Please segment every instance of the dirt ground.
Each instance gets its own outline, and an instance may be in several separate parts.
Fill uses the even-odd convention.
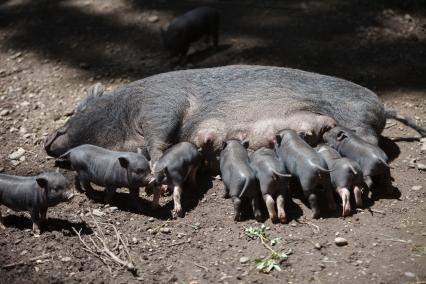
[[[374,90],[387,105],[415,119],[419,124],[426,125],[426,8],[423,1],[266,1],[204,1],[58,0],[54,1],[0,0],[0,171],[8,174],[29,175],[53,169],[53,161],[44,153],[43,140],[49,132],[63,124],[84,94],[85,88],[99,81],[111,89],[134,80],[173,69],[168,55],[162,48],[159,27],[175,16],[200,5],[216,6],[221,12],[220,48],[216,51],[201,43],[191,48],[187,69],[243,63],[292,67],[345,78]],[[281,237],[282,241],[274,249],[292,252],[281,265],[282,270],[266,274],[257,272],[254,260],[270,253],[258,240],[251,240],[244,233],[245,228],[262,226],[252,219],[237,223],[233,222],[231,201],[221,198],[222,186],[220,181],[202,178],[197,193],[186,194],[184,207],[188,212],[184,218],[170,221],[171,197],[163,197],[159,211],[149,210],[149,197],[143,196],[145,206],[142,212],[134,212],[123,205],[129,196],[123,191],[111,207],[90,200],[81,193],[70,202],[50,209],[48,229],[37,239],[32,234],[30,216],[2,208],[7,229],[0,231],[0,283],[123,283],[139,281],[143,283],[354,283],[426,283],[426,172],[410,166],[413,162],[426,163],[417,134],[412,130],[391,120],[385,130],[382,145],[391,158],[392,176],[400,194],[394,198],[378,199],[368,204],[372,210],[364,209],[347,218],[332,216],[317,220],[311,220],[309,210],[297,198],[290,211],[291,223],[277,226],[265,220],[271,238]],[[90,214],[95,209],[97,221],[115,225],[125,239],[138,272],[137,276],[109,262],[110,270],[101,260],[85,251],[73,229],[81,230],[83,241],[95,236]],[[26,150],[21,162],[11,161],[8,156],[20,147]],[[348,240],[347,246],[337,247],[334,242],[336,234]],[[113,241],[113,233],[110,226],[105,238]],[[73,173],[64,173],[72,180]]]

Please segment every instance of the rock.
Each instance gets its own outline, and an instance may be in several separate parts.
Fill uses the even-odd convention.
[[[110,209],[108,210],[113,211],[118,210],[118,207],[112,206],[108,208]]]
[[[221,180],[221,176],[219,175],[218,175],[214,177],[214,179],[219,180]]]
[[[105,213],[97,209],[93,209],[92,214],[98,217],[101,217],[105,215]]]
[[[151,23],[154,23],[158,21],[159,19],[159,17],[155,15],[150,16],[148,17],[148,21]]]
[[[7,109],[5,109],[0,112],[0,116],[5,116],[9,114],[11,112]]]
[[[251,260],[250,259],[249,257],[241,257],[239,260],[240,263],[243,264],[247,263]]]
[[[317,243],[315,243],[314,247],[316,248],[314,249],[320,250],[322,248],[321,244]]]
[[[335,244],[338,246],[344,246],[348,244],[348,241],[344,238],[340,237],[336,237],[338,238],[335,238]]]
[[[64,257],[60,259],[62,260],[60,261],[64,262],[68,262],[72,260],[71,257]]]
[[[156,220],[152,217],[151,217],[147,220],[150,222],[154,222]]]
[[[171,228],[167,227],[162,227],[161,229],[160,227],[160,232],[166,234],[172,233],[171,232]]]
[[[417,164],[417,169],[420,170],[425,171],[426,169],[426,165],[421,163],[417,163],[416,166]]]
[[[411,278],[415,278],[416,276],[416,274],[412,272],[404,272],[404,275]]]
[[[410,189],[417,191],[422,189],[422,186],[420,185],[416,185],[414,186]]]
[[[9,159],[13,160],[17,160],[22,157],[25,153],[25,150],[22,148],[18,148],[17,150],[13,152],[8,156],[9,158]]]
[[[138,244],[139,241],[138,240],[135,236],[134,238],[133,236],[132,241],[134,244]]]

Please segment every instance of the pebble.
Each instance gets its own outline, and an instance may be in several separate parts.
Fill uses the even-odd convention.
[[[150,16],[148,17],[148,21],[151,23],[154,23],[158,21],[159,19],[159,17],[155,15]]]
[[[344,246],[348,244],[348,241],[344,238],[340,237],[336,237],[338,238],[335,238],[335,244],[338,246]]]
[[[420,185],[416,185],[414,186],[410,189],[417,191],[422,189],[422,186]]]
[[[105,215],[105,213],[97,209],[93,209],[92,214],[98,217],[101,217]]]
[[[240,263],[243,264],[244,264],[250,261],[250,258],[248,257],[241,257],[239,260]]]
[[[118,207],[112,206],[108,208],[110,209],[108,210],[113,211],[118,210]]]
[[[322,248],[321,244],[317,243],[315,243],[314,247],[316,248],[314,249],[320,250]]]
[[[404,275],[408,277],[412,278],[416,277],[416,274],[412,272],[405,272]]]
[[[132,241],[134,244],[138,244],[139,241],[138,240],[135,236],[134,238],[133,236]]]
[[[150,222],[154,222],[155,219],[152,217],[151,217],[147,220]]]
[[[418,169],[423,171],[426,170],[426,165],[421,163],[417,163],[417,167]]]
[[[13,152],[8,156],[9,158],[9,159],[13,160],[17,160],[22,157],[25,153],[25,150],[22,148],[18,148],[17,150]]]
[[[171,228],[167,227],[162,227],[161,229],[160,227],[160,232],[166,234],[172,233],[171,232]]]
[[[60,260],[63,262],[68,262],[72,260],[71,257],[64,257]]]
[[[5,109],[0,112],[0,116],[5,116],[9,114],[11,112],[7,109]]]

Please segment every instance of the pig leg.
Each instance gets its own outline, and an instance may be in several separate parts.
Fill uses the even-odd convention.
[[[190,183],[192,187],[196,187],[197,184],[196,179],[197,175],[198,167],[194,168],[191,171],[189,179],[190,179]]]
[[[235,211],[234,220],[236,221],[240,221],[242,218],[242,214],[241,203],[242,205],[241,199],[237,197],[233,197],[232,199],[234,207],[234,213]]]
[[[270,194],[266,194],[264,195],[263,196],[264,200],[269,214],[269,216],[272,222],[275,223],[277,220],[277,214],[275,208],[275,202],[273,198]]]
[[[105,190],[105,197],[104,199],[105,203],[106,203],[110,204],[115,194],[116,190],[116,188],[110,187],[106,187]]]
[[[337,207],[336,204],[334,197],[334,196],[330,180],[328,178],[327,180],[323,186],[325,191],[327,202],[328,206],[331,211],[335,211]]]
[[[363,207],[362,192],[361,188],[358,186],[354,186],[354,191],[355,203],[357,208],[361,208]]]
[[[152,209],[157,209],[159,205],[159,201],[161,194],[161,190],[159,186],[155,185],[153,189],[153,197],[152,206],[151,204]]]
[[[224,191],[223,198],[227,199],[228,198],[230,197],[229,193],[229,189],[225,186],[227,185],[224,186]]]
[[[342,216],[345,217],[349,215],[350,215],[351,211],[350,200],[350,194],[349,190],[345,187],[340,187],[336,189],[338,190],[337,191],[342,200]]]
[[[0,210],[0,229],[5,229],[6,228],[4,224],[3,219],[1,212],[1,208]]]
[[[262,222],[262,215],[260,209],[260,201],[258,196],[256,196],[252,198],[251,203],[255,219],[260,222],[261,220]]]
[[[392,184],[391,176],[389,167],[387,168],[383,174],[381,179],[383,182],[384,189],[387,194],[393,194],[394,190]]]
[[[307,198],[313,212],[312,214],[312,218],[317,219],[320,217],[320,213],[318,201],[317,195],[313,193],[312,193],[308,195],[308,198]]]
[[[38,209],[32,209],[30,213],[33,224],[33,229],[34,236],[39,236],[41,231],[40,218],[40,213]]]
[[[75,187],[78,192],[82,192],[84,191],[81,185],[80,178],[78,174],[75,176],[74,185]]]
[[[133,188],[129,188],[130,194],[133,204],[134,209],[139,211],[140,209],[141,211],[141,206],[139,192],[139,187],[131,187]]]
[[[371,189],[373,185],[373,181],[370,176],[364,176],[364,181],[366,185],[368,190],[372,190]]]
[[[287,221],[284,205],[285,201],[284,195],[280,194],[277,196],[277,200],[278,218],[281,224],[282,223],[286,223]]]
[[[44,208],[40,209],[40,224],[43,228],[46,224],[47,226],[47,212],[48,208]]]
[[[174,210],[173,214],[179,217],[183,217],[183,212],[181,204],[181,196],[183,192],[183,188],[181,186],[177,185],[178,186],[175,186],[173,191],[174,209]]]

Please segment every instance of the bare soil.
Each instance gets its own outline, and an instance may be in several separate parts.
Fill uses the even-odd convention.
[[[221,26],[220,49],[214,50],[200,42],[191,48],[187,69],[234,64],[254,64],[292,67],[345,78],[374,90],[388,106],[414,118],[420,124],[426,125],[426,8],[422,1],[209,1],[64,0],[58,1],[0,0],[0,112],[6,110],[0,118],[0,171],[10,174],[31,175],[53,168],[53,161],[44,152],[43,141],[46,134],[63,124],[84,94],[84,89],[97,81],[111,89],[134,80],[173,69],[169,56],[162,48],[159,28],[170,19],[193,7],[208,5],[221,9]],[[375,200],[368,204],[373,211],[365,209],[345,219],[335,215],[317,220],[310,219],[310,211],[296,198],[290,211],[291,223],[282,225],[264,221],[272,238],[281,237],[283,241],[275,249],[293,252],[282,265],[282,270],[264,274],[256,270],[254,260],[270,253],[258,240],[251,240],[244,235],[244,228],[262,226],[251,219],[237,223],[232,220],[233,209],[230,201],[222,198],[222,183],[203,176],[198,187],[184,196],[185,218],[170,221],[171,197],[163,197],[159,211],[149,210],[149,197],[142,195],[144,206],[143,212],[135,212],[127,208],[128,196],[125,191],[119,192],[114,208],[95,202],[80,194],[70,202],[50,209],[47,230],[37,239],[32,234],[30,216],[2,208],[7,229],[0,231],[0,283],[125,283],[129,282],[212,283],[389,283],[425,283],[426,279],[426,172],[410,167],[411,160],[426,164],[426,156],[420,152],[419,134],[392,120],[383,133],[382,145],[391,158],[392,174],[398,193],[395,197]],[[105,214],[95,218],[100,222],[113,223],[129,243],[130,254],[138,271],[137,276],[115,265],[109,268],[97,258],[84,250],[72,228],[81,229],[83,240],[94,236],[94,228],[89,215],[95,208]],[[13,165],[8,155],[21,146],[25,151],[25,160]],[[346,238],[349,244],[340,248],[334,244],[336,235]],[[249,257],[249,262],[241,263],[240,257]],[[105,237],[113,241],[111,231]],[[64,173],[71,180],[74,174]],[[16,263],[7,269],[2,266]],[[163,227],[171,229],[161,233]],[[322,249],[314,248],[317,242]]]

